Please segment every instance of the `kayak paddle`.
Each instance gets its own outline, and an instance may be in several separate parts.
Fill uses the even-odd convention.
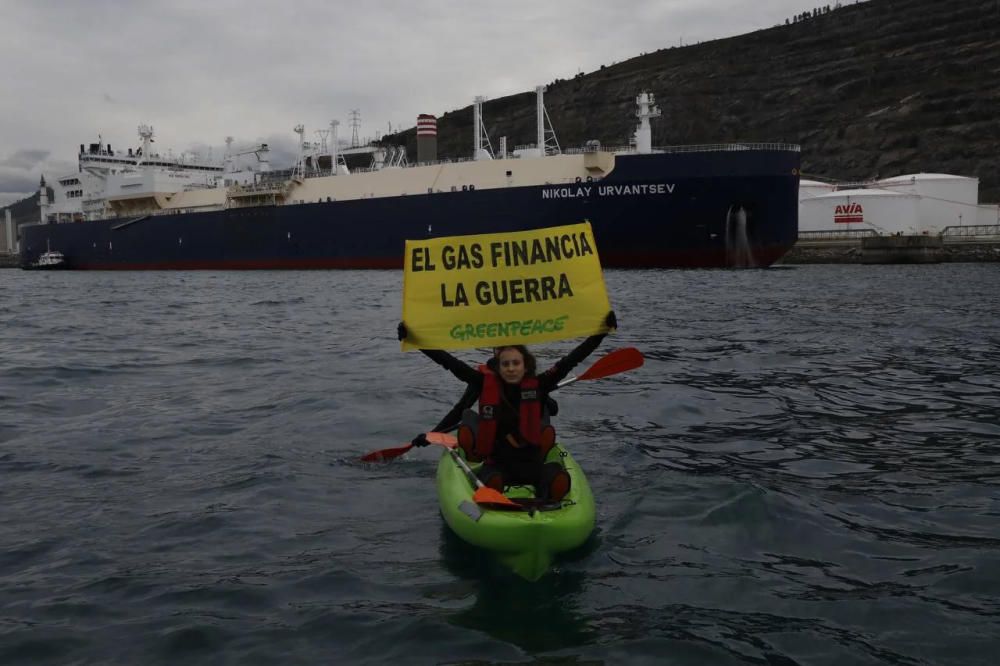
[[[364,462],[385,462],[400,456],[407,452],[415,446],[411,443],[403,446],[374,451],[365,455],[360,459]],[[445,433],[433,432],[429,432],[424,435],[429,443],[449,448],[454,448],[457,444],[457,439],[452,435]]]
[[[555,388],[559,388],[581,380],[599,379],[635,369],[643,365],[644,358],[640,351],[632,346],[612,351],[597,361],[581,375],[568,377],[559,382]],[[363,456],[361,460],[365,462],[385,462],[403,455],[413,448],[413,443],[402,446],[374,451]],[[456,441],[453,436],[431,432],[426,434],[429,442],[452,448]],[[432,440],[432,436],[450,438],[451,444]]]
[[[625,372],[641,367],[644,362],[644,358],[640,351],[633,347],[627,347],[610,352],[596,362],[586,371],[578,376],[572,376],[564,379],[557,384],[557,389],[580,380],[598,379]]]
[[[488,506],[511,508],[521,510],[521,506],[493,488],[486,486],[477,476],[458,452],[456,448],[450,448],[449,452],[458,466],[462,469],[475,486],[476,488],[472,498],[476,504]]]

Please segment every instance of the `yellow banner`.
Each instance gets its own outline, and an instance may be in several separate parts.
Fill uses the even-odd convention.
[[[457,236],[405,242],[403,318],[409,332],[402,349],[456,349],[532,343],[586,336],[608,331],[603,321],[610,307],[591,225],[587,223],[512,233]]]

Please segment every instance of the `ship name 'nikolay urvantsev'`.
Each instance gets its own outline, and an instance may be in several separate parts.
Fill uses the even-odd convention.
[[[672,194],[675,188],[674,184],[657,183],[656,184],[622,185],[610,185],[594,187],[590,186],[583,186],[542,189],[542,199],[589,197],[593,195],[602,196],[640,195],[644,194],[657,195]]]
[[[590,220],[604,267],[661,267],[770,266],[797,241],[799,146],[781,144],[731,144],[653,148],[651,120],[661,115],[649,93],[636,96],[638,125],[626,148],[609,148],[593,140],[580,149],[562,150],[547,119],[542,88],[537,88],[537,139],[534,146],[509,151],[503,136],[495,153],[482,119],[482,98],[473,105],[473,160],[437,161],[436,118],[421,114],[417,128],[417,164],[408,164],[406,149],[377,143],[347,148],[340,147],[335,120],[319,142],[306,142],[303,125],[294,128],[300,136],[300,157],[294,169],[278,172],[267,167],[267,145],[243,151],[228,150],[225,165],[151,154],[152,127],[140,126],[143,146],[126,154],[102,143],[80,148],[78,171],[56,180],[51,203],[42,187],[40,224],[22,226],[21,262],[30,265],[49,247],[62,253],[70,269],[219,269],[402,268],[405,240],[544,229]],[[257,158],[259,165],[237,166],[245,158]]]

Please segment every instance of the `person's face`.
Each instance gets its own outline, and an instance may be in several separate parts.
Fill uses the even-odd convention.
[[[523,378],[525,373],[524,358],[520,351],[516,349],[509,348],[501,351],[498,357],[498,364],[501,377],[507,384],[518,384]]]

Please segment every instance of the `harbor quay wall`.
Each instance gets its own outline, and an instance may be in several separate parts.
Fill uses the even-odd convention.
[[[799,242],[777,264],[782,265],[807,264],[860,264],[889,263],[1000,262],[1000,238],[989,241],[961,242],[944,242],[938,237],[914,236],[896,236],[837,242]],[[911,239],[927,239],[922,242]]]
[[[20,263],[19,255],[15,254],[0,253],[0,268],[15,268],[19,267]]]

